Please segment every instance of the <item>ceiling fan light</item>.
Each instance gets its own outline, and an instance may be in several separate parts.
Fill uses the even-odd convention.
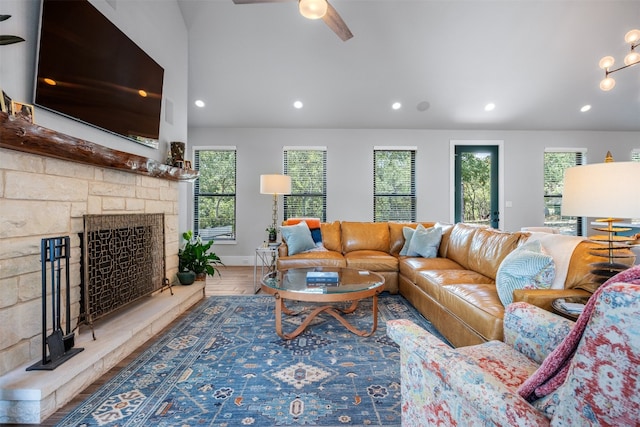
[[[599,62],[599,67],[602,69],[607,69],[614,65],[615,61],[615,59],[611,56],[604,56]]]
[[[625,38],[625,42],[630,43],[628,44],[633,44],[636,42],[640,41],[640,30],[636,29],[635,29],[626,33]]]
[[[327,0],[299,0],[299,10],[302,16],[309,19],[319,19],[323,17],[326,13],[328,8]]]
[[[614,88],[616,83],[614,79],[610,77],[605,77],[600,83],[600,89],[604,91],[608,91]]]
[[[625,56],[624,61],[625,65],[632,65],[637,63],[640,62],[640,53],[633,51],[630,52],[630,53]]]

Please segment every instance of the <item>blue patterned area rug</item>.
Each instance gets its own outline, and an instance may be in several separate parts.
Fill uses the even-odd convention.
[[[287,426],[296,425],[333,426],[400,426],[401,420],[400,359],[398,346],[386,336],[386,320],[406,318],[439,335],[430,323],[401,296],[384,293],[379,298],[378,330],[370,337],[357,337],[330,315],[322,314],[299,336],[292,340],[283,340],[275,334],[274,300],[272,296],[235,296],[207,298],[160,337],[155,343],[60,422],[59,426]],[[362,301],[356,312],[344,316],[360,330],[371,330],[371,299]],[[291,332],[300,322],[300,318],[287,316],[282,325],[285,332]]]

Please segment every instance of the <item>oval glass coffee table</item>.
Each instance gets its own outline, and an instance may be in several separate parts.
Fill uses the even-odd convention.
[[[293,339],[302,333],[318,314],[325,312],[334,317],[349,330],[358,336],[369,336],[374,333],[377,328],[377,295],[384,290],[384,278],[379,274],[365,270],[346,268],[315,267],[284,270],[270,273],[264,276],[261,283],[261,288],[264,292],[275,296],[275,309],[276,331],[279,336],[285,339]],[[319,306],[311,311],[297,329],[288,334],[282,332],[282,314],[296,316],[309,310],[297,312],[288,309],[285,305],[285,300],[311,302],[325,304]],[[359,301],[369,297],[373,298],[372,310],[373,324],[371,331],[363,331],[356,328],[347,321],[342,315],[354,312],[357,308]],[[337,283],[307,283],[307,274],[311,272],[335,273],[338,277]],[[341,308],[333,303],[352,302],[347,308]]]

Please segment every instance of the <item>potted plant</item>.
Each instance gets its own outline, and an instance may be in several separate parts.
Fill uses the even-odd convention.
[[[266,230],[268,233],[268,239],[269,243],[273,243],[276,242],[277,238],[277,230],[275,226],[271,225],[267,227]]]
[[[187,276],[179,273],[193,272],[195,280],[203,280],[208,275],[213,276],[216,274],[221,275],[216,265],[224,265],[216,254],[209,251],[214,242],[213,239],[204,244],[200,236],[194,237],[192,230],[184,232],[182,236],[185,241],[184,245],[179,251],[179,271],[178,277],[182,284],[181,276]]]

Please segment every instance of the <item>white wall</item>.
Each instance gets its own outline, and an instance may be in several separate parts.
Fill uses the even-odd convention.
[[[501,207],[501,228],[510,231],[518,230],[524,226],[542,225],[544,218],[543,191],[543,154],[546,147],[587,148],[587,162],[594,163],[602,162],[608,149],[618,161],[629,160],[631,150],[640,148],[640,132],[510,131],[401,130],[231,129],[189,128],[189,153],[193,154],[193,147],[218,146],[237,146],[237,243],[232,245],[219,243],[215,245],[215,251],[228,264],[240,264],[253,257],[253,249],[267,238],[264,230],[271,220],[271,196],[259,194],[259,175],[266,173],[282,173],[282,146],[327,146],[327,220],[372,221],[372,162],[374,146],[417,146],[416,166],[417,216],[418,221],[451,221],[450,192],[452,188],[449,153],[451,140],[502,140],[504,145],[504,201],[512,204],[511,208]],[[185,201],[181,206],[181,226],[192,229],[191,202],[192,185],[185,185]],[[282,220],[282,196],[279,200],[279,215]]]
[[[150,1],[142,0],[90,0],[92,4],[165,69],[160,133],[160,148],[156,150],[37,107],[35,111],[35,122],[42,126],[115,149],[139,155],[163,162],[166,158],[168,143],[172,141],[187,141],[187,113],[188,41],[187,30],[176,0]],[[22,36],[27,41],[0,47],[0,87],[14,100],[33,104],[33,93],[40,8],[41,0],[1,0],[0,13],[11,15],[10,19],[0,23],[0,33]],[[173,125],[165,121],[165,107],[168,98],[173,104]]]

